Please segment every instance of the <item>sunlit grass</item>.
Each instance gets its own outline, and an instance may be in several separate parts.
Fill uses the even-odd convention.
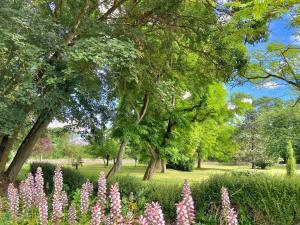
[[[192,182],[198,182],[207,179],[213,175],[225,173],[235,171],[235,172],[242,171],[246,172],[248,171],[256,173],[266,173],[274,175],[285,175],[286,171],[284,166],[278,166],[266,169],[267,170],[255,169],[257,170],[250,169],[250,166],[246,165],[241,166],[239,165],[224,165],[216,164],[218,165],[208,164],[204,164],[201,169],[195,169],[191,172],[175,171],[177,170],[168,169],[166,173],[162,174],[158,169],[153,178],[152,182],[160,183],[173,184],[180,184],[186,179]],[[88,177],[97,177],[100,171],[108,172],[112,165],[106,167],[102,164],[83,164],[83,166],[79,167],[79,172]],[[137,178],[142,179],[146,169],[146,165],[139,165],[135,167],[134,165],[124,165],[119,173],[120,176],[132,176]],[[27,173],[29,168],[29,164],[26,164],[19,175],[19,178],[22,179]],[[63,165],[69,167],[71,165]]]

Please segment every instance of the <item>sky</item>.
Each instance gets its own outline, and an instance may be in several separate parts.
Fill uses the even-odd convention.
[[[272,21],[269,25],[269,30],[270,34],[269,38],[267,42],[263,42],[253,45],[249,45],[247,46],[250,56],[252,52],[258,49],[263,49],[268,43],[275,42],[279,42],[287,44],[296,43],[300,43],[300,38],[299,34],[300,32],[290,25],[289,21],[291,15],[285,14],[282,18]],[[256,99],[262,97],[267,96],[269,97],[280,98],[284,100],[287,100],[295,97],[296,93],[285,85],[279,85],[275,83],[270,81],[266,81],[262,86],[256,86],[248,82],[242,85],[236,86],[238,85],[225,85],[230,95],[236,92],[242,92],[251,95]]]

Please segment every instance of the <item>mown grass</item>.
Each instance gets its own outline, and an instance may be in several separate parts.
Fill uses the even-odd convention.
[[[265,173],[273,175],[286,175],[285,167],[281,166],[272,167],[265,170],[258,169],[254,170],[247,165],[222,165],[218,164],[216,165],[208,164],[204,164],[202,169],[195,169],[191,172],[176,171],[169,168],[165,174],[160,173],[158,169],[153,178],[152,182],[163,184],[182,184],[185,179],[192,183],[199,182],[207,179],[214,175],[218,174],[222,174],[233,171],[238,172],[245,172],[250,171],[256,173]],[[83,166],[79,168],[79,172],[88,177],[97,177],[100,171],[108,172],[112,165],[106,167],[102,164],[83,164]],[[130,176],[142,179],[147,165],[139,165],[135,167],[134,165],[124,165],[119,173],[120,176]],[[28,171],[29,167],[28,165],[25,165],[19,175],[19,178],[22,179]],[[72,167],[69,165],[62,165],[68,167]]]

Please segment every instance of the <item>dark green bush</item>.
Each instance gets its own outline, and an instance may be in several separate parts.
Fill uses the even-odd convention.
[[[82,184],[86,181],[87,178],[85,177],[77,171],[73,169],[69,168],[62,167],[63,176],[64,190],[69,194],[73,194],[76,190],[77,188],[81,188]],[[45,189],[48,194],[53,192],[53,178],[54,172],[56,165],[48,163],[42,163],[38,162],[36,163],[31,163],[30,166],[30,173],[35,174],[37,168],[41,166],[44,175],[45,187]]]
[[[178,160],[180,161],[172,162],[168,162],[167,167],[167,168],[183,171],[189,171],[189,172],[193,170],[193,166],[194,162],[193,160]]]
[[[231,173],[221,175],[217,175],[201,183],[194,184],[191,186],[197,212],[197,219],[201,224],[210,225],[218,224],[218,213],[220,209],[220,190],[223,185],[228,188],[232,204],[238,211],[239,225],[292,225],[300,223],[300,182],[299,178],[290,178],[253,173],[240,173]],[[132,179],[124,178],[115,178],[114,182],[118,181],[123,195],[128,195],[133,189],[136,193],[141,187],[145,189],[144,195],[146,199],[146,202],[157,201],[162,205],[166,219],[170,221],[175,218],[175,204],[181,199],[181,186],[173,185],[160,185],[152,183],[145,183],[134,178]]]

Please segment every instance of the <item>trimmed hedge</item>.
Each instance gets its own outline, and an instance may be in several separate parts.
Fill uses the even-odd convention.
[[[191,172],[193,170],[194,162],[193,160],[178,160],[180,161],[172,162],[168,162],[167,167],[168,168],[176,170],[184,171],[188,171]]]
[[[232,206],[237,209],[239,222],[240,225],[294,225],[300,223],[300,181],[299,177],[291,178],[267,175],[263,174],[241,173],[227,173],[229,174],[217,175],[205,181],[191,186],[197,212],[197,220],[200,224],[211,225],[218,224],[218,216],[220,208],[220,190],[222,186],[228,187]],[[121,193],[128,196],[131,191],[138,192],[141,188],[145,188],[144,194],[146,202],[153,201],[158,201],[162,206],[166,219],[170,221],[174,220],[176,214],[174,205],[181,199],[181,185],[160,185],[152,183],[145,183],[135,178],[123,177],[113,178],[120,183]]]
[[[64,190],[69,194],[73,194],[76,190],[77,188],[81,188],[82,184],[87,180],[87,178],[77,171],[73,169],[69,168],[62,167],[63,177]],[[44,175],[44,180],[46,193],[49,194],[53,192],[54,184],[53,180],[54,172],[56,165],[49,163],[48,163],[35,162],[30,164],[30,171],[33,175],[35,174],[38,167],[41,167]]]

